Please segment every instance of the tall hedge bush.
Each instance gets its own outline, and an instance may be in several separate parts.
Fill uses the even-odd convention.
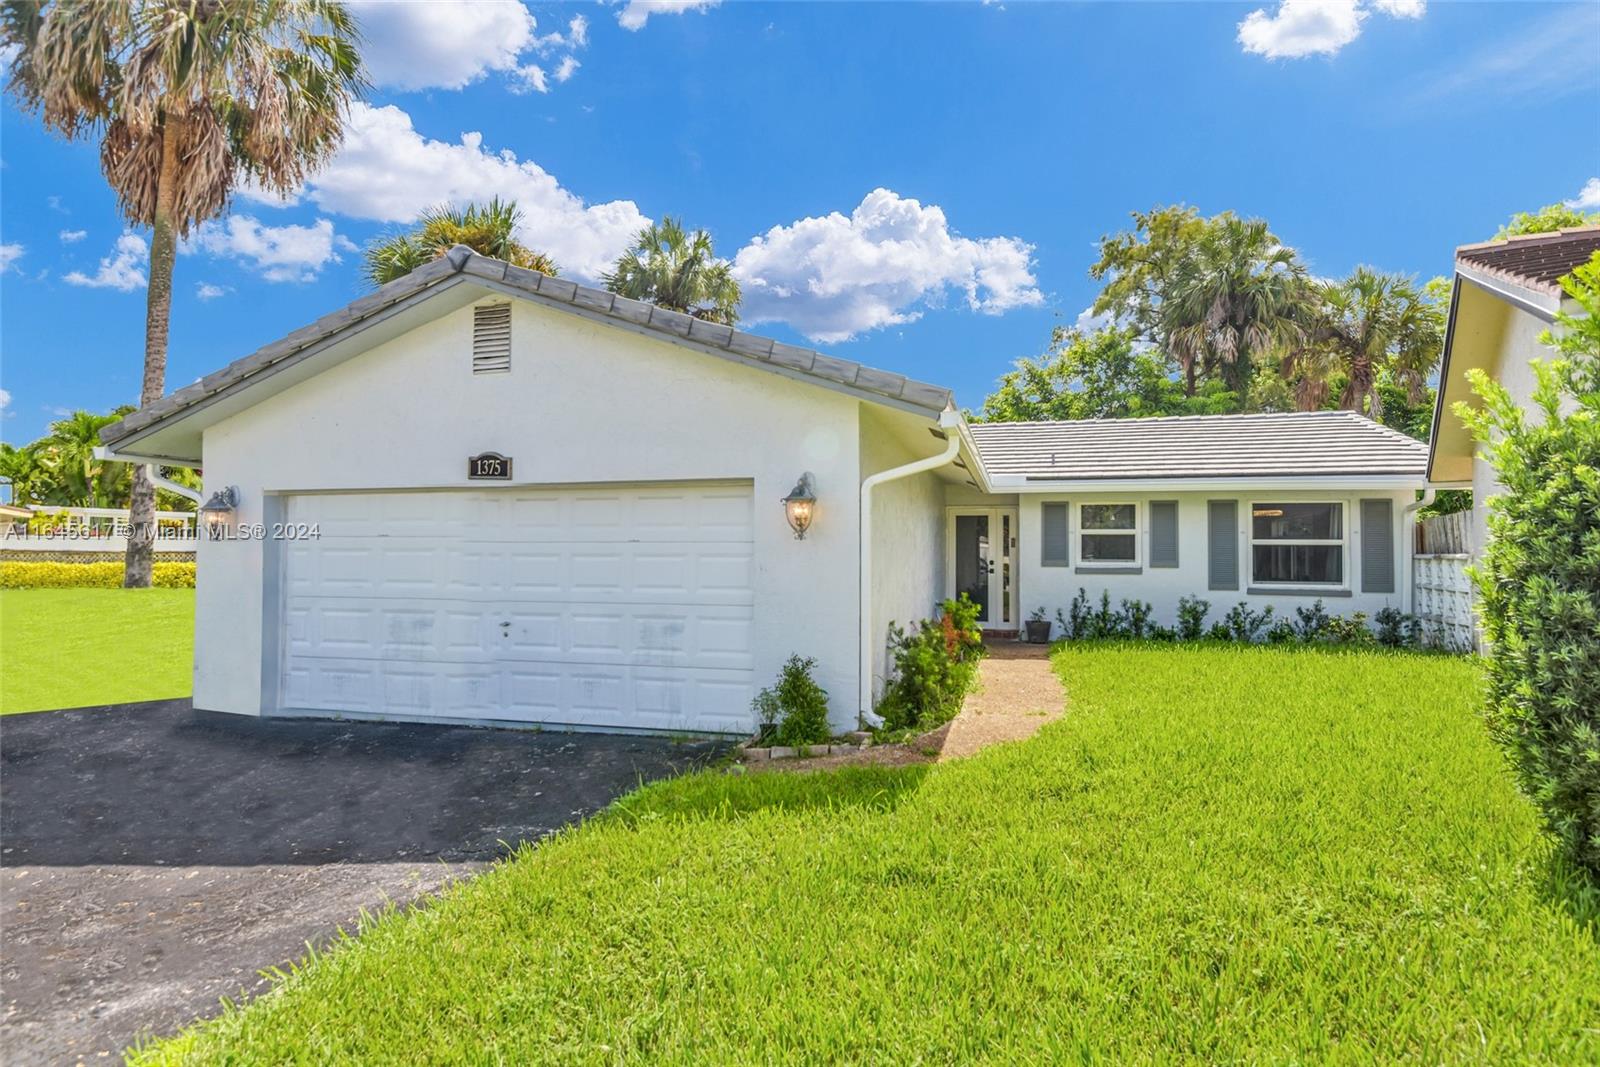
[[[1504,388],[1479,371],[1470,376],[1483,407],[1457,406],[1457,413],[1472,426],[1504,489],[1489,501],[1489,542],[1474,573],[1484,634],[1489,646],[1489,722],[1497,738],[1508,749],[1524,790],[1535,800],[1570,856],[1593,877],[1600,880],[1600,253],[1562,282],[1587,315],[1560,315],[1561,336],[1547,333],[1541,338],[1560,358],[1535,363],[1537,382],[1532,412],[1524,412]]]

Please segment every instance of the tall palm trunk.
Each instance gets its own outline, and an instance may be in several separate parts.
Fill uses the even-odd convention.
[[[176,230],[174,211],[180,136],[172,123],[164,123],[162,133],[162,160],[158,179],[149,268],[144,368],[139,406],[148,406],[163,396],[172,294],[172,281],[176,247]],[[148,588],[152,583],[155,530],[155,489],[149,466],[140,463],[134,467],[130,497],[130,528],[125,560],[125,588]]]

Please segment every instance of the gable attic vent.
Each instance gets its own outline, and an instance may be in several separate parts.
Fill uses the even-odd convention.
[[[472,370],[474,374],[498,372],[508,372],[511,368],[511,305],[507,303],[491,304],[474,307],[472,358]]]

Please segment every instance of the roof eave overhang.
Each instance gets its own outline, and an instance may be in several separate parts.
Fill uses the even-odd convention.
[[[992,491],[1021,493],[1200,492],[1235,490],[1262,490],[1285,491],[1307,490],[1422,489],[1426,483],[1424,471],[1413,472],[1347,473],[1309,476],[1298,474],[1248,475],[1226,475],[1191,477],[1119,477],[1060,479],[1045,475],[996,475],[991,479]]]

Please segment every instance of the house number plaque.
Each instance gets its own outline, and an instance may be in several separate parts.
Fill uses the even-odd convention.
[[[468,458],[468,478],[472,480],[509,480],[512,476],[512,458],[493,452],[485,452]]]

